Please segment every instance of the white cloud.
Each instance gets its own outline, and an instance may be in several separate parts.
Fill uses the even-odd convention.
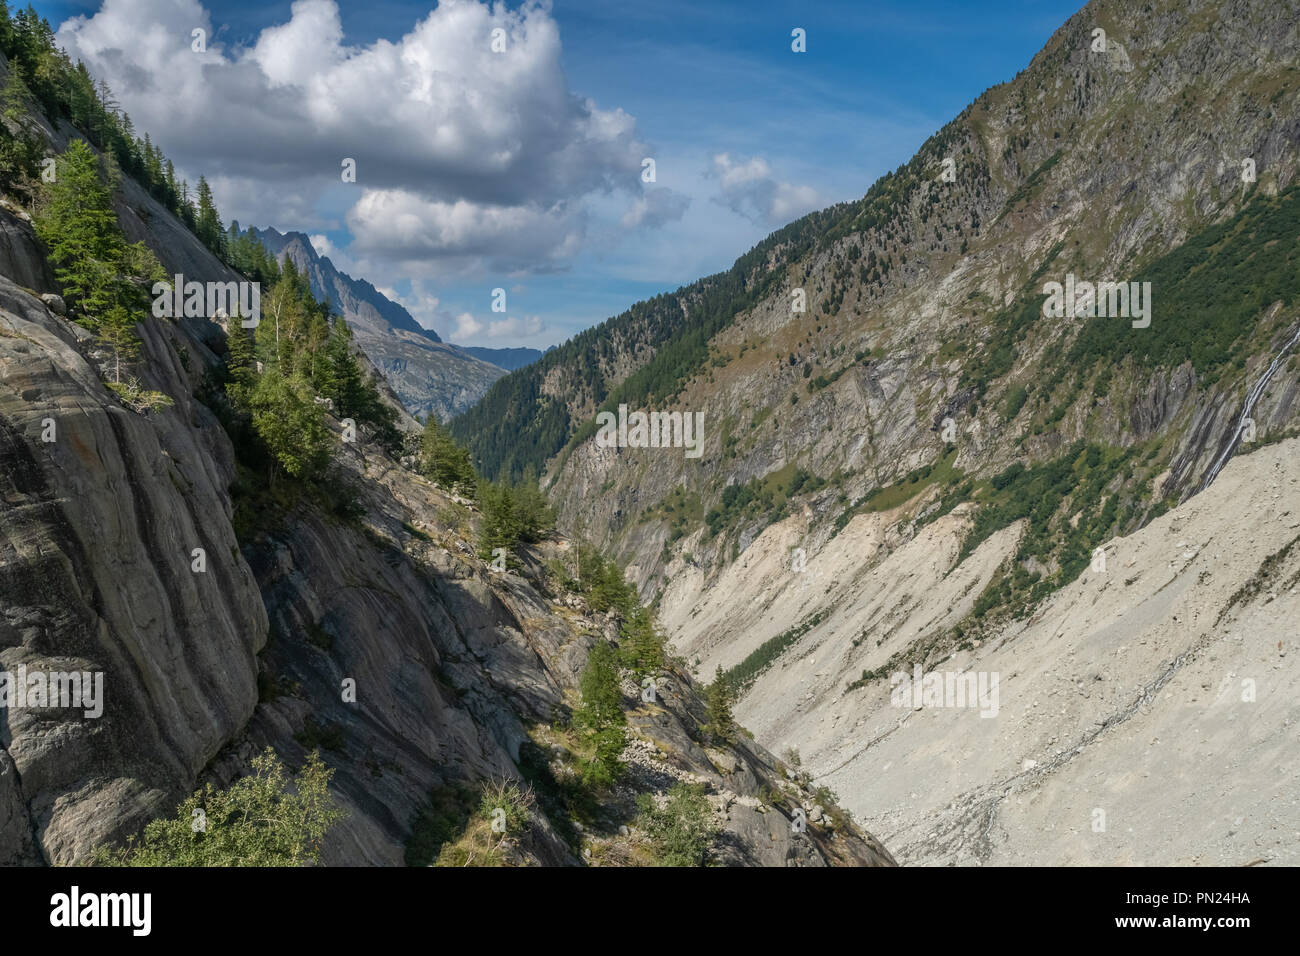
[[[463,312],[455,317],[455,325],[449,339],[458,344],[476,344],[471,340],[490,341],[495,345],[516,346],[528,344],[529,340],[549,330],[540,317],[533,315],[521,317],[508,317],[497,320],[480,321],[469,312]]]
[[[735,160],[727,153],[714,155],[709,175],[718,180],[720,188],[716,201],[750,220],[768,225],[784,224],[818,207],[822,202],[815,188],[775,180],[768,162],[761,157],[753,157],[747,161]]]
[[[451,202],[427,199],[407,190],[366,190],[347,216],[347,225],[355,240],[349,248],[352,252],[399,261],[483,259],[495,270],[538,268],[539,264],[564,262],[579,250],[584,231],[583,216],[560,203],[548,209],[536,207],[486,205],[463,200]]]
[[[647,189],[634,203],[621,219],[621,225],[626,229],[639,227],[656,228],[672,221],[680,220],[690,205],[690,199],[685,195],[666,188]]]
[[[227,217],[300,229],[329,229],[315,211],[326,190],[360,190],[346,220],[361,229],[353,254],[415,255],[511,264],[522,270],[538,254],[544,271],[577,251],[584,233],[582,198],[621,189],[636,194],[645,145],[635,139],[635,121],[620,109],[604,110],[569,90],[561,62],[560,34],[547,4],[530,0],[517,9],[465,0],[445,0],[395,42],[382,39],[365,46],[346,46],[335,0],[296,0],[288,22],[266,28],[248,47],[222,45],[199,0],[105,0],[98,13],[65,21],[56,41],[112,87],[127,113],[193,178],[205,172]],[[383,236],[377,214],[400,213],[397,237]],[[345,157],[356,161],[357,185],[342,186],[340,168]],[[207,29],[207,52],[191,51],[191,29]],[[497,27],[506,31],[507,52],[491,52],[491,33]]]
[[[476,320],[468,311],[457,316],[455,329],[451,336],[452,341],[460,343],[477,336],[483,331],[483,325]]]
[[[333,244],[326,235],[318,234],[314,234],[308,237],[310,242],[317,255],[324,257],[329,257],[337,254]]]

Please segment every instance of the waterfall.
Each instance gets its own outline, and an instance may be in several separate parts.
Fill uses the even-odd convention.
[[[1217,476],[1236,447],[1244,430],[1255,405],[1287,353],[1300,339],[1300,325],[1295,331],[1248,393],[1234,434],[1207,471],[1197,490],[1198,493],[1205,490]]]

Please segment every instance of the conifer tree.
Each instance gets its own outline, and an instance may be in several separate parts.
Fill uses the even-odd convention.
[[[321,392],[332,398],[340,415],[355,417],[363,410],[369,390],[363,378],[360,366],[352,352],[353,333],[345,320],[340,317],[334,321],[323,351]]]
[[[651,612],[639,604],[622,623],[619,649],[621,662],[639,677],[650,675],[662,668],[664,664],[664,651],[662,639],[656,630]]]
[[[481,482],[478,495],[482,516],[480,532],[480,556],[486,559],[493,558],[495,550],[499,548],[509,551],[515,547],[519,540],[519,524],[516,512],[514,496],[508,483],[497,484]]]
[[[326,424],[324,411],[315,402],[310,383],[301,375],[286,376],[277,369],[269,369],[258,381],[251,398],[252,416],[255,428],[275,460],[269,477],[273,483],[277,468],[297,479],[308,481],[320,478],[329,464],[331,446],[334,439]]]
[[[227,394],[236,408],[242,411],[248,410],[253,389],[256,383],[256,359],[253,340],[249,330],[244,329],[238,320],[231,320],[228,327],[226,366],[230,379],[226,387]]]
[[[525,468],[521,482],[514,487],[514,497],[517,510],[521,540],[530,543],[541,541],[546,534],[554,528],[555,518],[554,512],[538,485],[535,468],[530,464]]]
[[[426,421],[420,448],[420,467],[425,476],[443,488],[472,493],[476,483],[476,477],[470,459],[468,451],[456,443],[441,425],[435,413],[430,412]]]
[[[123,305],[115,305],[108,309],[99,324],[99,333],[101,338],[112,346],[114,358],[113,369],[113,382],[121,383],[123,370],[130,371],[131,367],[138,358],[140,351],[140,341],[135,331],[136,321]]]
[[[225,231],[215,205],[210,187],[205,177],[200,176],[197,195],[198,203],[196,234],[207,247],[220,258],[226,260],[226,242]]]
[[[617,781],[621,771],[618,759],[626,743],[626,718],[623,712],[618,666],[614,651],[606,641],[598,640],[590,653],[580,681],[581,702],[574,715],[574,723],[586,736],[594,754],[584,767],[583,774],[588,783],[606,788]]]
[[[124,244],[108,188],[101,180],[97,160],[89,145],[76,139],[56,161],[56,182],[46,184],[43,209],[36,221],[37,232],[49,248],[56,275],[71,306],[87,318],[92,327],[105,311],[118,300],[121,292],[116,269],[122,257]]]
[[[730,741],[734,735],[735,725],[732,710],[734,702],[734,690],[719,666],[715,671],[715,678],[708,688],[706,698],[707,707],[710,723],[709,730],[713,737],[721,741]]]

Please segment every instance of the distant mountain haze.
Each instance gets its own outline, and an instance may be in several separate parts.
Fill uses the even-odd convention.
[[[526,347],[498,349],[473,346],[461,346],[464,351],[482,360],[495,365],[508,371],[514,371],[531,364],[544,354],[541,350]]]
[[[369,282],[339,271],[328,257],[319,255],[305,233],[249,227],[246,231],[256,237],[282,263],[288,257],[307,278],[314,296],[329,301],[353,328],[358,344],[383,374],[408,410],[421,419],[433,411],[443,421],[471,407],[498,378],[541,357],[540,350],[525,348],[499,349],[457,346],[443,341],[434,330],[422,327],[404,307],[385,296]]]

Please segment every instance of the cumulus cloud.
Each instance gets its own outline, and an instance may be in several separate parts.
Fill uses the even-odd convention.
[[[368,253],[396,261],[488,259],[494,269],[542,268],[542,264],[563,262],[579,250],[584,231],[583,217],[560,204],[547,208],[491,205],[462,200],[451,202],[427,199],[407,190],[366,190],[346,218],[356,246]]]
[[[457,342],[464,342],[479,335],[483,330],[483,325],[475,319],[471,313],[465,311],[456,317],[456,326],[450,338]]]
[[[767,225],[781,225],[820,206],[819,194],[813,188],[779,181],[775,178],[769,165],[762,157],[754,157],[746,161],[732,158],[727,152],[714,155],[709,175],[719,181],[719,192],[714,200],[753,221]]]
[[[317,255],[324,257],[328,257],[337,254],[333,244],[329,238],[322,234],[314,234],[308,237],[310,242]]]
[[[356,189],[359,194],[346,220],[358,229],[353,255],[475,257],[516,264],[540,253],[543,270],[575,251],[584,233],[579,199],[593,192],[636,191],[645,146],[636,140],[634,120],[620,109],[606,110],[569,90],[561,63],[561,37],[548,5],[532,0],[516,10],[465,0],[444,0],[399,40],[347,46],[335,0],[295,0],[288,22],[266,28],[249,46],[225,46],[199,0],[105,0],[97,14],[70,18],[58,30],[57,43],[108,82],[139,130],[149,130],[182,170],[207,173],[227,216],[265,223],[268,216],[291,228],[330,229],[311,210],[325,190]],[[357,184],[343,187],[340,173],[344,159],[355,160]],[[191,50],[191,30],[207,30],[207,51]],[[394,237],[379,228],[379,215],[398,216]],[[493,30],[505,30],[506,51],[492,52]]]
[[[640,227],[657,228],[667,223],[681,219],[690,203],[689,197],[666,188],[652,188],[645,191],[634,203],[621,219],[621,225],[627,229]]]
[[[473,344],[472,340],[499,342],[504,339],[509,340],[508,345],[518,345],[524,340],[540,335],[548,330],[546,326],[539,316],[510,317],[484,322],[478,320],[470,312],[463,312],[455,317],[455,325],[449,339],[459,344]]]

